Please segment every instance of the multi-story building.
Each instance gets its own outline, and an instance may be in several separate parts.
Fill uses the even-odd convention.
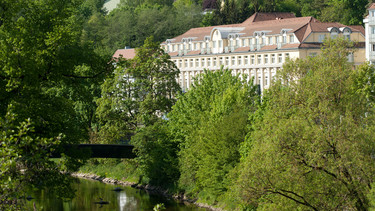
[[[342,37],[357,42],[357,52],[348,56],[348,61],[358,64],[365,61],[365,29],[361,26],[348,26],[338,23],[323,23],[312,17],[296,17],[290,13],[256,13],[242,23],[227,25],[193,28],[183,34],[165,41],[161,45],[164,50],[170,54],[171,58],[180,70],[179,83],[184,90],[189,89],[193,79],[197,74],[202,73],[204,69],[214,70],[219,69],[222,65],[226,68],[232,69],[233,73],[248,77],[254,77],[254,82],[260,85],[261,89],[268,88],[272,82],[272,78],[282,66],[286,59],[304,58],[317,55],[320,51],[323,42],[325,38],[331,38]]]
[[[365,38],[366,46],[366,59],[371,63],[375,63],[375,3],[372,3],[368,9],[369,11],[369,13],[363,21],[365,24],[365,32],[366,40]]]

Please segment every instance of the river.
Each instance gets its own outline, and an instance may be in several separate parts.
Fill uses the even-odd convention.
[[[103,183],[93,180],[77,179],[73,186],[77,190],[76,197],[68,201],[64,201],[48,193],[48,190],[43,190],[36,192],[31,196],[35,199],[26,202],[26,207],[31,210],[33,209],[34,202],[38,211],[115,211],[124,211],[153,210],[154,205],[161,203],[165,205],[167,211],[204,211],[207,209],[199,208],[193,205],[186,205],[182,203],[179,203],[171,199],[167,199],[158,195],[149,194],[142,190],[120,186],[123,190],[118,192],[113,190],[118,186]],[[100,201],[99,197],[110,203],[101,205],[94,203]]]

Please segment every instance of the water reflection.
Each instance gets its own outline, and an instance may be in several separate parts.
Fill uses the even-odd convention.
[[[75,189],[77,190],[76,196],[73,200],[65,201],[57,198],[48,192],[48,190],[41,191],[31,194],[34,199],[29,201],[25,200],[28,210],[33,210],[33,203],[35,203],[37,210],[54,211],[110,211],[117,210],[122,211],[145,210],[152,210],[155,205],[159,203],[164,203],[168,211],[183,211],[198,210],[203,211],[204,209],[191,206],[187,206],[175,202],[175,201],[166,199],[156,195],[150,195],[143,191],[131,188],[132,187],[122,187],[123,191],[112,191],[115,189],[115,185],[104,184],[97,181],[77,179],[77,183],[73,184]],[[101,198],[103,202],[108,200],[108,204],[97,204],[94,202],[100,202]]]
[[[126,192],[122,191],[120,192],[118,192],[118,200],[120,211],[131,210],[136,210],[137,206],[137,202],[135,198],[130,196],[131,197],[127,196]]]

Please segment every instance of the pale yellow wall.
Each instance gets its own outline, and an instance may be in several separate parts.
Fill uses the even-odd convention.
[[[325,38],[330,38],[330,33],[320,32],[313,32],[303,41],[306,42],[319,42],[319,35],[323,35],[323,34],[327,37]],[[351,39],[352,41],[361,42],[365,42],[365,37],[359,32],[352,32],[351,35]],[[343,35],[341,32],[338,36],[338,37],[342,37]]]
[[[365,48],[359,48],[361,49],[357,49],[354,53],[354,63],[357,64],[364,63],[366,61]]]

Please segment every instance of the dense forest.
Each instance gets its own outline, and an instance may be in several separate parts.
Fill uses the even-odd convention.
[[[0,7],[0,210],[22,209],[17,199],[23,196],[31,189],[49,188],[62,198],[74,197],[69,173],[80,170],[102,174],[100,170],[113,171],[118,177],[158,186],[203,202],[230,210],[360,210],[375,209],[374,168],[375,68],[367,63],[354,68],[345,56],[353,51],[353,44],[343,40],[327,40],[319,56],[303,60],[288,61],[277,75],[272,87],[260,96],[252,81],[248,81],[224,68],[215,72],[206,71],[195,79],[191,89],[184,94],[175,80],[180,71],[159,46],[160,42],[180,34],[193,27],[242,22],[256,12],[292,12],[298,16],[313,16],[322,21],[336,21],[345,24],[361,24],[369,2],[364,0],[229,0],[224,2],[212,0],[122,0],[119,6],[109,13],[103,9],[104,0],[2,0]],[[62,149],[66,144],[89,143],[118,143],[129,142],[135,146],[136,159],[90,159],[74,150],[67,152],[59,159],[49,159],[51,154]],[[111,57],[114,51],[125,46],[137,48],[135,59],[113,61]]]

